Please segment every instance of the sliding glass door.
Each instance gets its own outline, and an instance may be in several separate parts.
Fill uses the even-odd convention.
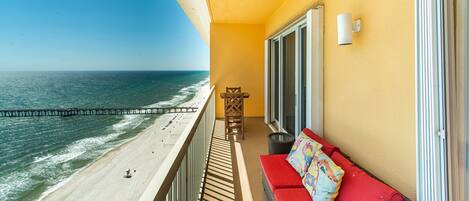
[[[271,97],[270,101],[271,105],[271,119],[273,124],[280,130],[297,135],[302,128],[306,127],[306,51],[306,26],[304,21],[281,33],[270,41],[271,84]]]
[[[265,113],[267,117],[264,119],[279,131],[286,132],[293,134],[298,135],[303,128],[309,128],[321,136],[323,128],[323,72],[323,10],[321,6],[310,10],[302,17],[286,27],[281,31],[269,38],[268,45],[266,42],[266,61],[268,65],[266,65],[265,74],[266,78],[269,79],[266,85],[268,98],[264,101],[269,104]]]

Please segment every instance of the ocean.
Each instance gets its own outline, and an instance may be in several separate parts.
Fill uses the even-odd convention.
[[[36,200],[53,188],[59,185],[73,174],[96,160],[100,156],[133,137],[153,123],[157,115],[117,115],[115,116],[87,116],[53,117],[11,118],[0,118],[0,200]],[[103,72],[0,72],[0,109],[53,108],[94,107],[157,107],[176,106],[193,98],[196,93],[200,88],[208,83],[208,71],[143,71],[115,72],[105,71]]]

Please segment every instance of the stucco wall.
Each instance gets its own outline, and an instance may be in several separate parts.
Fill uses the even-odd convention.
[[[383,1],[369,0],[323,0],[325,13],[324,86],[324,134],[326,139],[337,145],[356,162],[410,198],[415,200],[416,178],[415,137],[415,130],[414,27],[414,2],[406,0]],[[316,1],[296,0],[287,0],[271,17],[266,24],[266,37],[273,34],[295,18],[304,14],[306,10],[318,3]],[[337,46],[337,33],[336,16],[342,12],[351,12],[354,19],[361,18],[362,22],[362,29],[360,33],[353,34],[353,44],[348,46]]]
[[[216,117],[223,117],[223,99],[220,98],[219,94],[224,91],[227,86],[235,87],[240,86],[243,91],[250,93],[250,97],[245,100],[245,115],[251,117],[255,116],[259,117],[264,115],[264,29],[264,25],[228,24],[222,24],[212,23],[210,33],[210,77],[211,85],[216,85]]]

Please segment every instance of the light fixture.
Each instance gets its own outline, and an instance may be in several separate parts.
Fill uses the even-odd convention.
[[[359,32],[361,28],[361,20],[359,19],[355,21],[352,24],[352,18],[351,13],[340,13],[337,17],[337,22],[338,40],[338,44],[341,45],[348,45],[352,44],[352,32]]]

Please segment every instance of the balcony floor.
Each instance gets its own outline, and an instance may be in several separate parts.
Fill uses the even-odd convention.
[[[266,200],[262,185],[261,170],[259,159],[259,155],[268,153],[266,136],[273,131],[263,122],[264,118],[245,118],[245,139],[237,142],[229,141],[224,141],[224,120],[216,120],[214,134],[208,164],[208,169],[205,180],[203,200],[246,200],[244,201],[254,200],[259,201]]]

